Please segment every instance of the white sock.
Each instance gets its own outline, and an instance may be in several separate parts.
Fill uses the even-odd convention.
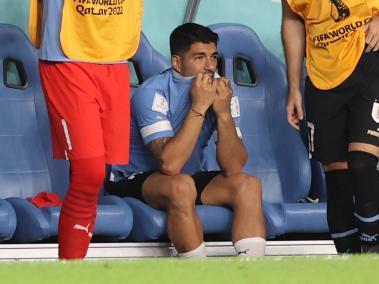
[[[183,258],[204,258],[208,255],[206,255],[205,243],[203,241],[198,247],[193,250],[183,253],[178,253],[178,257]]]
[[[265,255],[266,241],[265,239],[258,237],[252,237],[250,238],[245,238],[238,241],[234,244],[234,247],[236,252],[239,257],[258,257],[263,256]]]

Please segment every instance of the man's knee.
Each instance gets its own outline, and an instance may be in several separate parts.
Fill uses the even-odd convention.
[[[84,159],[78,160],[74,160],[70,161],[71,171],[71,184],[75,187],[84,192],[88,191],[91,193],[96,193],[100,189],[103,184],[105,177],[106,173],[105,168],[105,157],[97,157],[95,158]]]
[[[184,210],[188,210],[194,206],[197,194],[195,184],[193,180],[190,176],[184,174],[180,174],[173,177],[172,178],[168,186],[169,186],[168,190],[168,194],[167,198],[169,199],[169,209],[174,210],[178,210],[182,211]]]
[[[235,205],[247,202],[252,204],[252,201],[262,201],[262,186],[260,180],[257,178],[244,173],[242,173],[232,177],[231,186],[232,195],[231,196],[231,201],[232,205]]]

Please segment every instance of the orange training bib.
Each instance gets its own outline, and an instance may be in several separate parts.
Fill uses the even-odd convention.
[[[301,16],[305,20],[306,34],[307,71],[312,82],[317,88],[324,90],[334,88],[343,82],[346,78],[350,76],[361,56],[365,46],[365,38],[364,27],[372,18],[376,14],[379,7],[379,0],[288,0],[289,5],[293,11]]]
[[[61,45],[64,53],[68,58],[81,61],[94,62],[115,62],[125,60],[133,56],[138,47],[140,36],[142,21],[143,0],[65,0],[63,6],[61,36]]]

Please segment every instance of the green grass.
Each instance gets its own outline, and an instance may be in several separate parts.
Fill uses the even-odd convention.
[[[142,283],[151,284],[165,283],[163,284],[176,283],[183,284],[190,283],[245,284],[243,283],[265,284],[278,283],[282,284],[291,283],[311,284],[316,283],[331,283],[335,284],[362,283],[372,284],[379,283],[379,256],[357,256],[351,257],[343,256],[341,257],[270,257],[254,260],[246,260],[235,258],[216,258],[204,260],[189,261],[174,259],[157,259],[106,261],[62,262],[18,262],[0,263],[0,283],[10,283],[14,284],[21,283],[41,284],[46,283],[85,283],[94,284],[98,283],[109,284],[113,283],[122,284]]]

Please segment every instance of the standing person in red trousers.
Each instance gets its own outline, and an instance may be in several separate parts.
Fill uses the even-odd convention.
[[[70,186],[62,207],[59,222],[59,259],[81,259],[85,257],[93,232],[96,216],[98,193],[103,183],[106,163],[124,164],[129,162],[129,131],[130,123],[129,100],[129,71],[127,61],[136,52],[139,42],[141,29],[143,0],[129,0],[99,1],[95,5],[93,1],[73,0],[31,0],[30,13],[30,34],[33,41],[39,49],[40,72],[50,119],[54,153],[54,158],[70,160]]]

